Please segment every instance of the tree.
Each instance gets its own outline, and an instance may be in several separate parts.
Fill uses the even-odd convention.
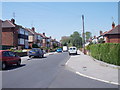
[[[68,36],[63,36],[61,41],[63,46],[67,46],[70,42],[70,37]]]
[[[80,34],[76,31],[74,32],[72,32],[74,33],[69,36],[66,36],[62,37],[62,41],[61,39],[62,45],[69,46],[76,46],[78,48],[82,47],[82,39]]]
[[[69,37],[71,37],[70,42],[71,43],[73,44],[71,45],[78,47],[78,48],[82,46],[82,38],[80,37],[81,35],[76,31]]]
[[[92,33],[87,31],[85,34],[86,38],[86,42],[88,42],[88,40],[92,37]]]
[[[32,44],[32,48],[39,48],[37,44]]]

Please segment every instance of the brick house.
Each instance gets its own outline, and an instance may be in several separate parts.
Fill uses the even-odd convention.
[[[35,44],[36,44],[37,40],[36,42],[37,36],[37,35],[35,31],[35,28],[33,26],[32,29],[26,28],[26,29],[28,32],[28,38],[29,48],[32,48],[32,45]]]
[[[42,47],[50,47],[50,38],[48,38],[45,34],[44,32],[42,35],[41,33],[42,39],[43,37],[42,42]]]
[[[10,20],[12,21],[8,20],[2,21],[2,45],[3,49],[8,49],[12,47],[14,47],[18,49],[28,48],[28,32],[24,29],[26,28],[21,27],[23,26],[17,25],[15,24],[15,20],[13,19]]]
[[[13,33],[17,33],[15,31],[15,25],[10,22],[9,20],[4,20],[6,21],[2,21],[2,47],[3,49],[7,49],[18,45],[14,42],[15,40],[16,35]]]
[[[37,34],[36,41],[37,45],[40,47],[44,46],[43,45],[43,40],[44,38],[42,34],[40,33],[35,33]]]
[[[104,38],[106,44],[107,43],[120,43],[120,25],[115,26],[114,22],[112,25],[112,29],[108,31],[101,34]]]

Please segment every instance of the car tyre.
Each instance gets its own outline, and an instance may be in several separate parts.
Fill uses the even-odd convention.
[[[7,66],[7,65],[4,61],[2,64],[2,70],[5,70]]]
[[[21,61],[20,59],[17,63],[17,66],[20,66],[21,65]]]
[[[34,58],[32,57],[34,56],[29,56],[30,59]]]
[[[42,59],[44,56],[45,55],[42,55]]]

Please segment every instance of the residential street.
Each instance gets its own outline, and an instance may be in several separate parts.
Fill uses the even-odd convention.
[[[53,55],[48,55],[44,58],[36,58],[28,60],[27,59],[23,61],[21,67],[16,67],[14,66],[3,71],[2,76],[2,84],[3,88],[116,88],[119,86],[111,84],[110,84],[103,82],[95,80],[85,77],[81,76],[76,74],[74,70],[64,64],[69,60],[70,57],[67,52],[62,52],[64,53],[57,53]]]

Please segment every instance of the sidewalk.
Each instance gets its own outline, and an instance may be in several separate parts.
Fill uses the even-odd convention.
[[[104,82],[118,85],[118,68],[115,68],[109,67],[106,65],[104,65],[100,63],[93,60],[93,58],[87,55],[84,55],[82,52],[78,51],[78,54],[80,55],[71,56],[71,57],[66,64],[66,65],[74,70],[75,70],[76,74],[89,78],[96,80],[98,80]]]

